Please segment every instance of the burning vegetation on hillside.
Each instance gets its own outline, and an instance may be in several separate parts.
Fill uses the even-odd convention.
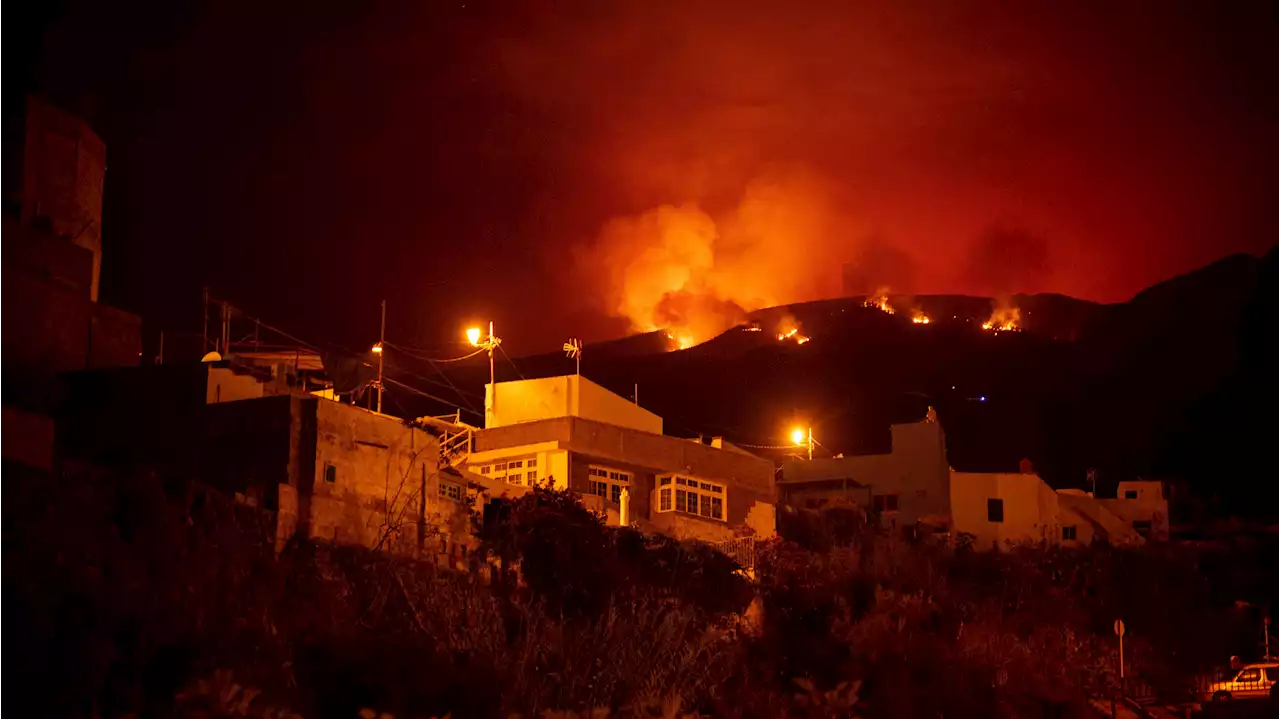
[[[797,345],[802,345],[810,341],[810,337],[805,335],[800,332],[800,324],[795,317],[788,314],[783,317],[779,322],[777,335],[777,339],[781,342],[785,342],[794,341]]]
[[[1020,309],[1006,304],[998,304],[994,309],[992,315],[981,327],[985,330],[995,332],[1001,332],[1020,331]]]
[[[870,295],[863,303],[865,307],[874,308],[879,310],[888,314],[895,314],[895,311],[890,304],[888,294],[888,288],[883,288],[877,290],[874,294]]]

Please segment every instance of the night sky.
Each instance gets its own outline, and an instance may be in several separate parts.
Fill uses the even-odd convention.
[[[898,290],[923,293],[1060,292],[1098,301],[1121,301],[1146,286],[1237,251],[1262,252],[1276,244],[1277,59],[1275,3],[867,3],[861,11],[839,3],[541,2],[162,2],[33,3],[8,26],[24,56],[5,64],[6,113],[21,86],[88,117],[108,145],[102,299],[141,314],[150,329],[198,330],[202,284],[300,335],[356,345],[376,338],[379,299],[389,300],[389,339],[445,353],[471,320],[494,319],[512,355],[553,349],[571,335],[592,339],[623,335],[630,324],[617,316],[618,266],[653,259],[648,221],[662,205],[715,234],[714,258],[696,259],[751,276],[752,296],[782,302],[838,294],[840,263],[854,259]],[[702,281],[716,294],[730,281]]]

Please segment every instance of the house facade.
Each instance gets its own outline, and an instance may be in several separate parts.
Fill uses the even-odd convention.
[[[463,463],[474,474],[525,488],[535,482],[577,492],[612,525],[624,523],[673,535],[715,542],[746,536],[765,538],[775,536],[775,485],[773,464],[719,440],[697,441],[662,435],[662,418],[577,375],[498,383],[489,387],[485,429],[475,432],[471,453]]]
[[[950,473],[954,532],[971,535],[977,547],[1005,549],[1022,544],[1046,544],[1058,546],[1084,546],[1098,540],[1115,544],[1139,544],[1145,541],[1144,535],[1136,529],[1133,521],[1125,518],[1123,511],[1145,516],[1143,507],[1132,500],[1100,500],[1080,490],[1054,490],[1035,473],[1029,471],[1017,473]]]
[[[952,497],[949,490],[950,471],[946,459],[945,435],[932,407],[919,422],[891,425],[891,453],[808,460],[790,460],[783,463],[778,483],[781,501],[796,507],[815,509],[842,504],[874,510],[885,527],[908,527],[920,523],[942,526],[950,523]]]

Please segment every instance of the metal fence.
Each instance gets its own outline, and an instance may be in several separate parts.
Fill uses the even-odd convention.
[[[756,568],[757,540],[751,537],[742,537],[710,544],[713,548],[737,562],[747,573],[753,574]]]

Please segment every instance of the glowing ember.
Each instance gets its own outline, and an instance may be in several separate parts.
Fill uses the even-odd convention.
[[[883,288],[878,290],[864,301],[864,306],[878,309],[888,314],[896,313],[889,303],[888,292],[888,288]]]
[[[915,309],[911,321],[916,324],[928,324],[931,322],[930,318],[921,311]]]
[[[983,330],[998,332],[1020,331],[1020,312],[1018,308],[1000,305],[995,308],[989,320],[982,325]]]

